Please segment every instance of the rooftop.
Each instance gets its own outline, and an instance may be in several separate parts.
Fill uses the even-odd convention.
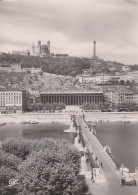
[[[98,92],[82,91],[84,92],[76,91],[65,91],[67,92],[63,91],[65,92],[59,91],[54,91],[56,92],[50,91],[41,91],[40,94],[103,94],[103,92],[102,91]]]

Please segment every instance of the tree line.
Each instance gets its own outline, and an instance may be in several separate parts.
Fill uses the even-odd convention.
[[[27,106],[27,110],[30,111],[41,111],[54,112],[57,111],[55,110],[60,111],[66,108],[66,105],[65,104],[61,102],[57,103],[56,102],[43,104],[44,103],[39,102],[37,103],[28,103]]]
[[[88,58],[71,57],[65,58],[59,58],[47,57],[43,58],[38,56],[25,56],[17,54],[12,54],[2,53],[0,56],[0,64],[4,63],[12,64],[17,63],[21,63],[21,66],[27,68],[29,68],[33,66],[36,67],[41,67],[42,71],[54,74],[63,75],[75,76],[82,73],[82,69],[86,69],[90,68],[91,62],[92,61]]]
[[[119,104],[112,103],[108,101],[107,102],[101,103],[96,104],[92,102],[92,103],[85,102],[81,105],[81,109],[88,111],[93,110],[99,110],[103,112],[119,111],[120,113],[120,111],[129,112],[134,111],[138,111],[138,105],[134,102],[127,102],[117,103]]]
[[[44,138],[40,140],[30,140],[22,138],[11,138],[2,143],[2,148],[0,151],[0,194],[5,195],[12,195],[10,194],[19,195],[47,195],[61,195],[65,194],[71,195],[76,192],[80,195],[87,190],[87,186],[85,182],[81,180],[78,176],[80,168],[80,154],[78,150],[71,144],[68,141],[64,140],[48,138]],[[14,183],[8,181],[12,181],[15,180]]]

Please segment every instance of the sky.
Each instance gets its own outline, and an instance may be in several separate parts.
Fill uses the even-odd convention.
[[[107,60],[121,62],[125,64],[138,64],[138,0],[0,0],[0,52],[7,52],[16,51],[31,50],[32,43],[37,44],[38,40],[41,40],[43,44],[46,44],[49,39],[51,43],[51,53],[67,53],[71,56],[86,57],[93,57],[93,41],[96,40],[96,53],[98,57]]]

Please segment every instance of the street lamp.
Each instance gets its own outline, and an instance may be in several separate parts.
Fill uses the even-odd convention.
[[[121,174],[122,176],[124,172],[124,165],[122,164],[120,168]]]

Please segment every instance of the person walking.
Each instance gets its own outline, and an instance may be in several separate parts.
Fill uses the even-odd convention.
[[[101,161],[101,167],[103,170],[103,163]]]
[[[119,170],[119,165],[117,163],[116,168],[116,170]]]
[[[93,181],[93,178],[94,174],[93,176],[93,170],[91,173],[91,181]]]

